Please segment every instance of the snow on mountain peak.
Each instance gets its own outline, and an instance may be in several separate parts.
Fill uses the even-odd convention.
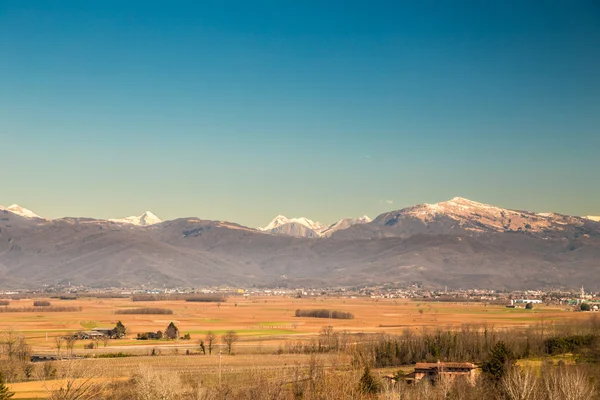
[[[366,215],[361,216],[363,217],[358,218],[359,223],[367,223],[372,222],[372,219]]]
[[[35,218],[40,219],[44,219],[44,218],[36,214],[32,211],[26,208],[22,207],[17,204],[14,204],[4,209],[7,210],[12,213],[29,219],[33,219]]]
[[[119,223],[123,223],[130,224],[138,226],[148,226],[160,223],[163,221],[160,219],[150,211],[146,211],[146,212],[139,216],[132,216],[121,219],[111,219],[108,221]]]
[[[312,230],[317,231],[323,228],[323,226],[321,223],[313,221],[304,217],[294,218],[288,218],[282,215],[278,215],[266,226],[258,229],[262,231],[269,231],[290,223],[297,223],[306,227]]]

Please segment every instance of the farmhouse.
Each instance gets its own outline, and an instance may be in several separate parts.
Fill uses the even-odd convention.
[[[92,330],[93,331],[82,331],[78,332],[74,335],[77,339],[81,340],[96,339],[100,339],[106,336],[104,333]]]
[[[421,381],[423,379],[427,379],[432,383],[434,383],[440,379],[444,378],[455,379],[458,377],[466,378],[470,382],[474,383],[476,365],[468,362],[442,362],[438,361],[437,363],[416,363],[414,372],[405,377],[407,383],[413,383]]]

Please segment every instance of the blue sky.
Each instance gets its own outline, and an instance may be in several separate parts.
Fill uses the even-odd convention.
[[[600,214],[600,9],[598,1],[523,2],[519,1],[325,2],[257,1],[145,2],[127,1],[0,1],[0,205],[18,203],[48,217],[74,216],[119,217],[151,210],[164,219],[187,216],[234,221],[251,226],[264,225],[278,213],[330,222],[345,216],[371,215],[423,202],[436,202],[459,196],[506,207],[580,215]]]

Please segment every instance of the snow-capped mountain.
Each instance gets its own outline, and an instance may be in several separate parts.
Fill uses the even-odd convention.
[[[596,273],[600,256],[600,223],[580,217],[505,209],[460,198],[433,204],[423,204],[381,214],[370,223],[367,217],[348,227],[355,220],[343,219],[318,232],[311,230],[306,219],[280,219],[273,226],[280,234],[253,229],[229,222],[181,218],[143,228],[125,224],[148,225],[159,220],[151,213],[119,220],[120,224],[92,218],[64,218],[53,220],[26,219],[5,209],[0,212],[0,282],[3,286],[19,288],[64,282],[111,286],[135,286],[151,282],[157,286],[272,285],[287,284],[291,287],[377,284],[391,282],[422,282],[428,286],[522,288],[546,287],[550,288],[588,286],[600,289],[600,276]],[[294,240],[290,235],[304,237]]]
[[[450,200],[434,204],[423,204],[385,213],[377,217],[373,222],[374,226],[390,228],[384,235],[392,234],[406,237],[416,234],[441,234],[461,231],[476,234],[496,232],[526,232],[545,236],[553,233],[569,231],[575,237],[586,234],[590,229],[595,231],[597,226],[588,226],[591,222],[585,218],[569,216],[553,213],[537,213],[501,208],[458,197]]]
[[[160,219],[150,211],[146,211],[145,213],[140,216],[132,216],[121,219],[111,219],[108,221],[119,223],[123,223],[130,224],[138,226],[148,226],[160,223],[163,221]]]
[[[17,204],[14,204],[6,208],[0,206],[0,210],[6,210],[12,213],[28,219],[46,219],[36,214],[32,211],[26,208],[22,207]]]
[[[288,218],[282,215],[277,215],[265,228],[257,228],[262,231],[274,234],[287,235],[289,236],[315,238],[320,237],[328,237],[335,232],[344,229],[346,229],[353,225],[371,222],[371,219],[365,215],[359,218],[344,218],[334,224],[328,225],[324,225],[319,222],[315,222],[304,217],[296,218]]]
[[[320,230],[324,227],[321,223],[313,221],[304,217],[294,218],[288,218],[282,215],[278,215],[266,226],[258,229],[262,231],[271,231],[280,227],[284,225],[292,223],[296,223],[304,226],[314,231]]]
[[[600,222],[600,216],[585,216],[584,218],[588,219],[593,221]]]
[[[359,224],[364,224],[368,223],[372,221],[368,216],[365,215],[359,218],[344,218],[337,222],[325,228],[319,232],[320,236],[327,237],[331,235],[335,232],[346,229],[354,225]]]

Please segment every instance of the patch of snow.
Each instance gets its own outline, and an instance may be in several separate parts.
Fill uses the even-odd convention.
[[[117,223],[121,223],[130,224],[138,226],[149,226],[160,223],[163,221],[155,215],[151,211],[147,211],[140,216],[132,216],[121,219],[110,219],[109,221]]]
[[[321,223],[313,221],[304,217],[294,218],[288,218],[282,215],[278,215],[266,226],[262,228],[257,229],[263,231],[268,231],[290,223],[297,223],[302,225],[314,231],[318,231],[324,228],[324,227]]]
[[[32,211],[26,208],[20,206],[16,204],[14,204],[4,209],[6,210],[20,216],[30,219],[44,219],[44,218],[36,214]]]

